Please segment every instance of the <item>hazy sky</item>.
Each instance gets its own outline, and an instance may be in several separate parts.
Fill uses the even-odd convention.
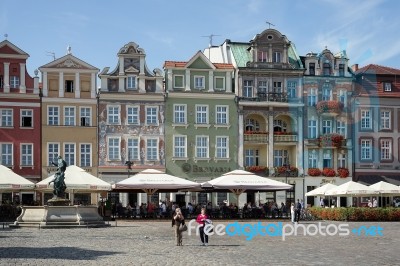
[[[257,34],[268,28],[266,21],[273,23],[273,27],[289,38],[296,46],[299,55],[304,55],[309,52],[321,52],[326,45],[333,53],[346,49],[351,64],[358,63],[362,66],[371,63],[400,68],[400,20],[398,14],[400,7],[400,1],[394,0],[216,0],[158,0],[146,1],[126,0],[122,1],[96,0],[37,0],[33,1],[11,0],[0,0],[0,41],[4,40],[6,33],[9,40],[30,55],[27,65],[29,73],[33,76],[33,70],[52,61],[52,57],[48,52],[54,52],[57,58],[65,56],[68,44],[72,47],[72,54],[101,70],[105,67],[115,68],[117,64],[117,52],[124,44],[133,41],[145,50],[148,69],[162,68],[164,61],[187,61],[198,51],[208,47],[209,40],[206,36],[211,34],[218,35],[213,38],[213,45],[222,44],[225,39],[241,42],[250,41]]]

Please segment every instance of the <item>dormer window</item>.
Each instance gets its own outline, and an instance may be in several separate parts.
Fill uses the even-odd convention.
[[[201,90],[205,88],[204,79],[206,78],[203,76],[195,76],[194,78],[195,88]]]
[[[330,76],[330,64],[328,63],[324,63],[323,66],[323,72],[324,76]]]
[[[315,63],[309,63],[309,75],[314,76],[315,76]]]
[[[135,90],[136,88],[136,76],[128,76],[127,79],[127,89],[130,90]]]
[[[344,64],[339,64],[339,75],[340,77],[344,77]]]
[[[391,92],[392,90],[391,82],[385,82],[383,83],[384,87],[383,85],[384,89],[384,91],[387,92]]]

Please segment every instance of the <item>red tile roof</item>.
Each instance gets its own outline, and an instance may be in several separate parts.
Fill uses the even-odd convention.
[[[400,75],[400,69],[393,68],[379,65],[375,64],[370,64],[368,65],[363,67],[359,69],[355,72],[356,75],[365,74],[387,75]]]

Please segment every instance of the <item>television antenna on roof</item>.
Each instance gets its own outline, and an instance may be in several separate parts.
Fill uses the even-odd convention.
[[[5,39],[7,40],[8,36],[7,32],[6,34],[4,34]]]
[[[53,57],[53,61],[56,59],[55,54],[55,52],[52,52],[46,51],[46,55],[48,56],[52,56]]]
[[[269,30],[271,27],[271,26],[275,26],[275,25],[267,21],[266,20],[266,24],[270,25],[269,26]]]
[[[212,43],[213,37],[218,36],[222,36],[220,35],[210,34],[212,35],[204,36],[200,36],[203,37],[208,37],[209,39],[209,47],[212,47]]]

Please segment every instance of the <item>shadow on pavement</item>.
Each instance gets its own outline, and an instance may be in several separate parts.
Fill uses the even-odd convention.
[[[46,247],[42,248],[26,247],[0,247],[0,258],[28,259],[50,259],[73,260],[94,260],[102,256],[106,256],[118,254],[122,252],[101,251],[86,249],[71,247]]]

